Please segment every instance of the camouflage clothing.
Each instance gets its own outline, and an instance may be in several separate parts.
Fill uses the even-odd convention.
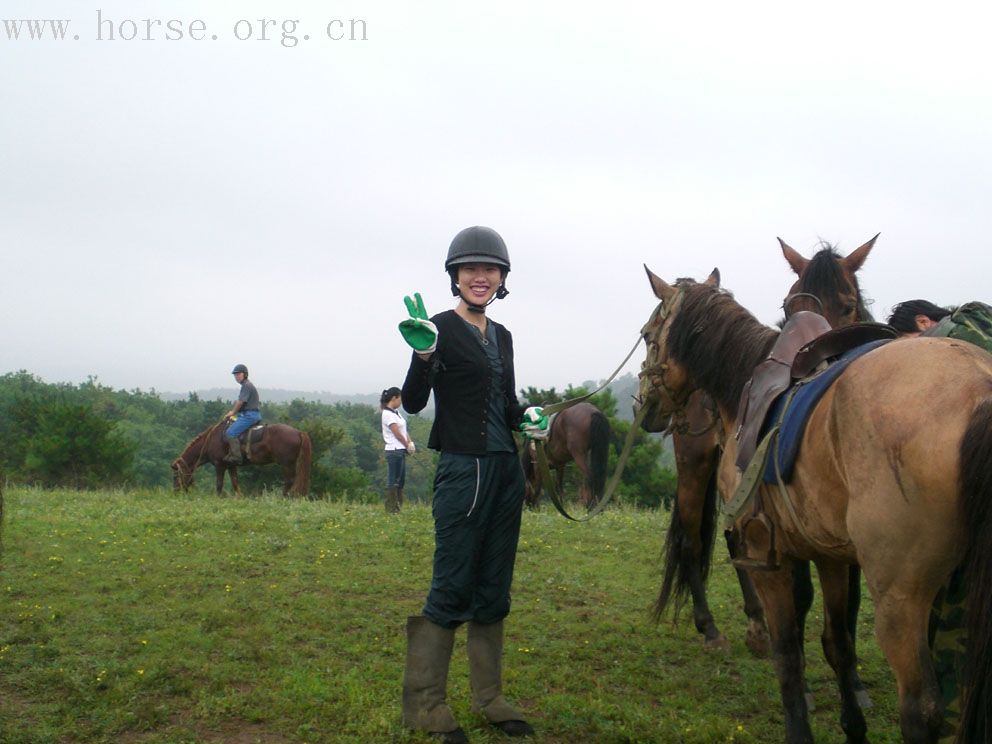
[[[953,573],[935,602],[931,614],[931,647],[935,671],[945,708],[943,725],[940,731],[939,744],[953,744],[961,716],[961,693],[958,682],[962,679],[966,657],[964,570],[958,567]]]
[[[924,336],[944,336],[969,342],[974,344],[992,353],[992,306],[976,301],[964,304],[938,322],[936,326],[924,332]]]
[[[965,601],[964,572],[959,566],[939,594],[931,613],[931,647],[937,679],[945,705],[944,722],[940,733],[939,744],[954,744],[960,719],[962,698],[959,682],[962,678],[967,651],[965,624]],[[992,307],[980,302],[969,302],[959,307],[922,335],[946,337],[967,341],[992,353]]]

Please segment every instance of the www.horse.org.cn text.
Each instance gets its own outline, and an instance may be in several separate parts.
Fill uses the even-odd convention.
[[[79,41],[82,37],[101,42],[147,42],[152,41],[183,42],[214,41],[229,39],[241,42],[271,42],[286,48],[294,48],[305,42],[368,41],[368,25],[365,19],[358,18],[322,20],[318,22],[305,22],[298,19],[242,18],[224,23],[208,22],[202,19],[124,18],[97,9],[92,24],[84,24],[73,19],[0,19],[0,40],[12,42],[51,41]],[[89,25],[90,33],[81,36],[79,31]]]

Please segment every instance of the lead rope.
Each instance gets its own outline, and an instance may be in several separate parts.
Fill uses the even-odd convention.
[[[619,483],[635,437],[646,412],[646,408],[642,406],[637,412],[626,437],[615,471],[608,483],[605,493],[600,501],[582,517],[578,518],[569,514],[564,505],[562,492],[559,492],[550,470],[542,440],[535,440],[537,461],[541,477],[547,489],[550,499],[559,513],[567,519],[578,522],[587,521],[604,510],[606,506],[610,501]]]

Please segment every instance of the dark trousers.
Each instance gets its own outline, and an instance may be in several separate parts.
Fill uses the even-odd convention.
[[[386,484],[387,488],[397,487],[398,488],[403,488],[405,484],[405,470],[407,450],[401,449],[399,450],[385,450],[385,456],[387,467],[387,480]]]
[[[524,491],[524,478],[518,457],[513,453],[495,453],[484,456],[465,455],[442,452],[435,475],[432,511],[435,522],[435,548],[432,583],[423,612],[435,624],[451,629],[467,621],[489,624],[504,619],[510,610],[510,590],[519,535]]]

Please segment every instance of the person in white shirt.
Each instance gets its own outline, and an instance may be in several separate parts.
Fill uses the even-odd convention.
[[[385,510],[389,513],[398,513],[402,504],[405,479],[406,456],[416,451],[415,445],[408,435],[406,421],[399,412],[401,402],[401,390],[397,386],[383,390],[380,398],[382,435],[385,445],[385,455],[387,466],[387,478],[385,498]]]

